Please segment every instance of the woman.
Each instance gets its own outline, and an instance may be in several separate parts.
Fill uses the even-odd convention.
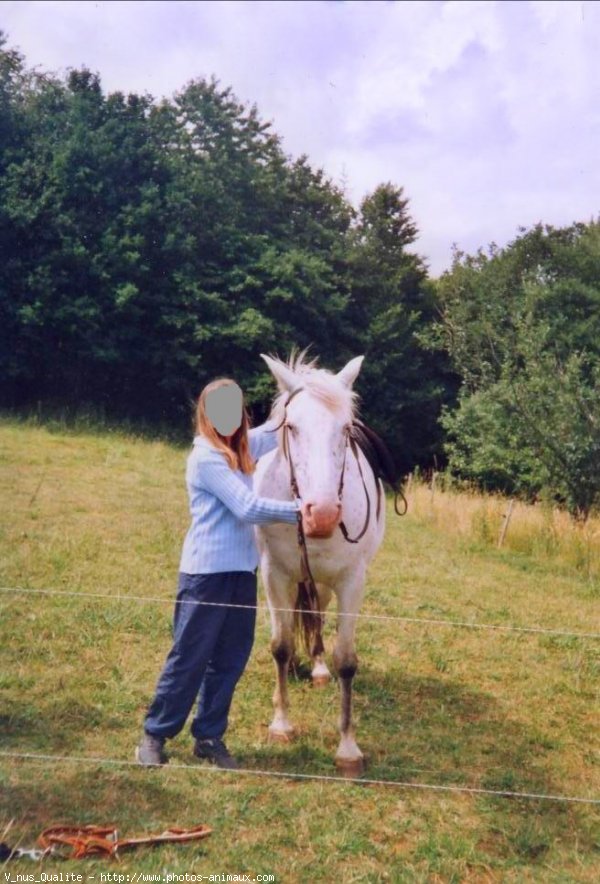
[[[273,424],[268,423],[251,430],[240,387],[230,378],[218,378],[203,388],[197,404],[195,441],[187,462],[186,478],[192,519],[183,547],[174,617],[174,641],[158,681],[155,696],[145,717],[143,738],[136,750],[136,759],[143,765],[165,764],[164,741],[180,732],[197,698],[197,710],[190,729],[195,739],[194,754],[224,768],[238,768],[223,741],[234,691],[247,663],[253,642],[256,616],[258,555],[252,524],[276,521],[295,524],[302,509],[300,499],[293,502],[257,497],[252,490],[252,477],[257,459],[278,445]]]

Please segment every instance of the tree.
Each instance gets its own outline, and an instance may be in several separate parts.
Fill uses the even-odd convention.
[[[17,405],[35,401],[96,404],[116,415],[172,420],[187,416],[189,402],[207,380],[231,366],[252,402],[263,399],[269,385],[257,354],[262,350],[313,343],[326,360],[336,355],[336,326],[346,307],[345,246],[352,211],[341,193],[304,158],[293,162],[282,153],[279,139],[253,106],[249,110],[215,80],[193,80],[171,99],[156,103],[151,96],[104,94],[98,76],[85,68],[71,71],[65,81],[26,73],[20,55],[3,50],[0,54],[0,85],[4,90],[4,140],[0,157],[0,244],[5,258],[0,269],[0,366],[4,373],[3,402]]]
[[[593,222],[560,229],[539,225],[521,235],[503,251],[491,248],[488,256],[480,251],[474,259],[457,253],[452,270],[440,280],[439,291],[443,309],[441,336],[463,380],[457,411],[447,413],[442,421],[449,434],[450,465],[457,473],[493,487],[534,496],[546,491],[564,504],[574,516],[583,520],[600,500],[600,286],[597,275],[600,252],[600,224]]]
[[[361,377],[364,416],[388,443],[400,472],[406,472],[416,465],[429,465],[434,456],[441,453],[441,434],[437,423],[442,404],[452,397],[452,383],[447,360],[441,352],[431,352],[424,341],[436,313],[435,292],[428,278],[423,259],[408,250],[417,237],[417,228],[408,211],[409,203],[401,188],[388,183],[380,186],[361,203],[359,220],[353,229],[349,269],[351,294],[346,318],[356,345],[359,341],[367,356]]]
[[[361,380],[365,418],[386,438],[402,471],[427,462],[441,446],[436,416],[447,397],[448,372],[444,354],[427,351],[424,340],[436,311],[436,293],[427,278],[424,261],[409,250],[417,235],[402,188],[382,184],[355,211],[341,190],[305,157],[286,157],[273,127],[214,78],[192,80],[171,98],[156,102],[152,96],[103,92],[99,76],[84,67],[61,79],[28,72],[20,55],[0,46],[0,250],[0,369],[3,373],[0,405],[26,406],[39,401],[72,407],[99,406],[109,416],[182,424],[197,393],[214,375],[234,374],[258,420],[263,417],[273,386],[258,353],[310,346],[323,363],[334,368],[361,352],[368,356]]]

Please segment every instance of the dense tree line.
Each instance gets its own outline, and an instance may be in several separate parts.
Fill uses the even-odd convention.
[[[466,255],[457,251],[451,270],[433,281],[413,247],[418,234],[403,188],[384,182],[355,209],[342,191],[305,157],[288,157],[272,127],[215,80],[194,79],[170,99],[158,101],[147,95],[104,94],[98,76],[85,68],[61,78],[31,71],[0,31],[0,406],[91,406],[107,416],[166,423],[189,433],[190,402],[214,375],[232,374],[244,389],[255,420],[264,419],[275,387],[258,354],[273,351],[285,358],[293,346],[306,347],[332,370],[359,353],[367,355],[358,382],[362,417],[386,438],[400,471],[448,463],[453,473],[484,487],[534,498],[547,494],[583,519],[600,500],[600,226],[596,221],[560,229],[539,225],[521,232],[506,248]]]
[[[355,211],[342,191],[304,157],[288,158],[271,127],[214,80],[193,80],[170,99],[158,102],[147,95],[104,94],[98,76],[88,70],[72,70],[64,79],[29,72],[19,52],[7,48],[4,37],[0,57],[0,361],[2,405],[24,406],[35,402],[92,404],[109,415],[188,424],[190,402],[206,381],[219,374],[233,374],[245,391],[257,420],[263,418],[274,387],[258,353],[288,354],[292,345],[310,348],[323,365],[336,369],[351,357],[365,352],[365,371],[359,382],[363,417],[386,437],[402,471],[428,462],[441,445],[436,416],[446,396],[446,357],[427,352],[417,336],[434,318],[433,291],[422,260],[409,250],[417,235],[402,189],[384,183]]]
[[[594,221],[559,229],[538,224],[501,250],[494,246],[473,256],[457,253],[451,271],[443,275],[437,287],[443,314],[438,326],[439,342],[451,355],[462,382],[457,408],[447,412],[441,421],[448,435],[446,444],[451,470],[486,487],[533,498],[545,495],[564,503],[574,516],[583,520],[600,501],[600,223]]]

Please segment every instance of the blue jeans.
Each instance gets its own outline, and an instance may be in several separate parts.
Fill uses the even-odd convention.
[[[221,738],[226,731],[229,711],[235,688],[248,662],[254,638],[257,597],[257,571],[234,571],[192,575],[180,573],[173,625],[174,641],[158,680],[154,698],[145,717],[144,728],[147,733],[161,738],[172,738],[181,731],[196,700],[199,704],[190,729],[196,739]],[[249,608],[239,608],[183,603],[185,602],[204,602],[254,606]]]

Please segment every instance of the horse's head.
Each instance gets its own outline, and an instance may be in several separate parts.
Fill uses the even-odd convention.
[[[364,356],[354,358],[337,374],[315,367],[316,360],[304,362],[304,351],[294,360],[293,354],[287,364],[277,359],[261,354],[277,382],[280,392],[274,403],[271,416],[279,423],[285,418],[289,455],[293,463],[300,494],[309,514],[313,529],[307,532],[307,536],[330,537],[338,524],[341,505],[338,495],[348,431],[355,413],[356,394],[352,387],[361,367]],[[291,394],[300,387],[302,391],[293,397],[286,409],[285,404]]]

